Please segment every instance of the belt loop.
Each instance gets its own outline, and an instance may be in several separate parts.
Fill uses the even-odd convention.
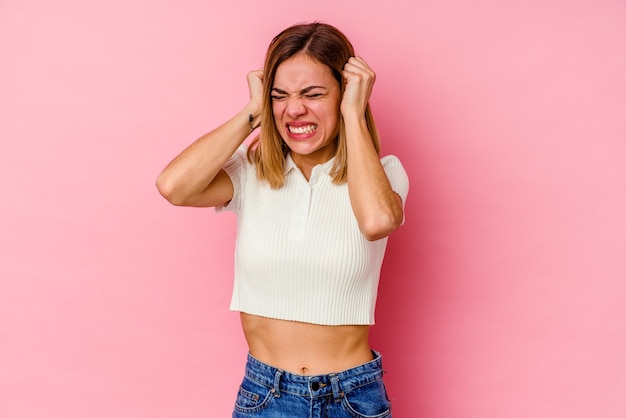
[[[343,397],[344,395],[340,388],[339,383],[339,377],[335,374],[331,374],[330,377],[333,395],[335,402],[339,402]]]
[[[272,391],[275,397],[280,397],[280,380],[283,373],[284,372],[280,369],[276,371],[274,378],[274,382]]]

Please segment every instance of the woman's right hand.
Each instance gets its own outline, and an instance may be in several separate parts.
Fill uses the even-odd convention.
[[[250,94],[250,100],[244,108],[228,121],[199,138],[171,161],[158,177],[157,182],[157,187],[160,193],[173,205],[205,207],[225,205],[233,196],[234,190],[232,182],[228,176],[222,169],[224,165],[250,133],[249,129],[260,125],[263,97],[263,70],[256,70],[248,73],[247,78]],[[253,121],[248,121],[251,114]]]
[[[263,96],[263,69],[258,69],[248,73],[247,78],[248,85],[250,94],[250,102],[257,111],[257,113],[253,115],[256,119],[260,114],[262,108]]]

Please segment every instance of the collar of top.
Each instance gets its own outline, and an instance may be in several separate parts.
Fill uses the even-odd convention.
[[[291,153],[287,154],[283,172],[286,175],[294,169],[300,172],[300,170],[292,158]],[[320,171],[327,174],[329,173],[335,161],[336,157],[332,157],[331,159],[324,163],[318,165],[314,167],[314,171],[318,172]]]

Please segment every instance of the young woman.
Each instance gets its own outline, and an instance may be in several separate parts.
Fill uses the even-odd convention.
[[[238,216],[234,287],[230,309],[239,311],[249,351],[245,375],[236,400],[233,417],[391,417],[391,408],[382,380],[382,356],[369,347],[368,329],[373,323],[379,276],[388,236],[403,223],[403,206],[408,190],[408,178],[399,160],[393,156],[380,158],[378,136],[368,102],[376,76],[364,60],[356,56],[348,39],[338,29],[323,23],[291,26],[276,36],[270,44],[263,69],[248,73],[250,100],[232,119],[195,141],[166,167],[157,180],[158,191],[172,204],[234,211]],[[259,135],[249,148],[242,142],[260,125]]]

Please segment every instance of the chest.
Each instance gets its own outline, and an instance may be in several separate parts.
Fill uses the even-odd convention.
[[[359,275],[366,269],[371,261],[371,243],[365,240],[359,229],[351,207],[347,184],[335,185],[329,180],[313,184],[303,181],[294,184],[293,180],[277,191],[267,188],[247,191],[238,218],[237,247],[236,256],[241,267],[258,275],[270,275],[279,270],[291,269],[295,273],[303,271],[314,271],[326,277]]]

